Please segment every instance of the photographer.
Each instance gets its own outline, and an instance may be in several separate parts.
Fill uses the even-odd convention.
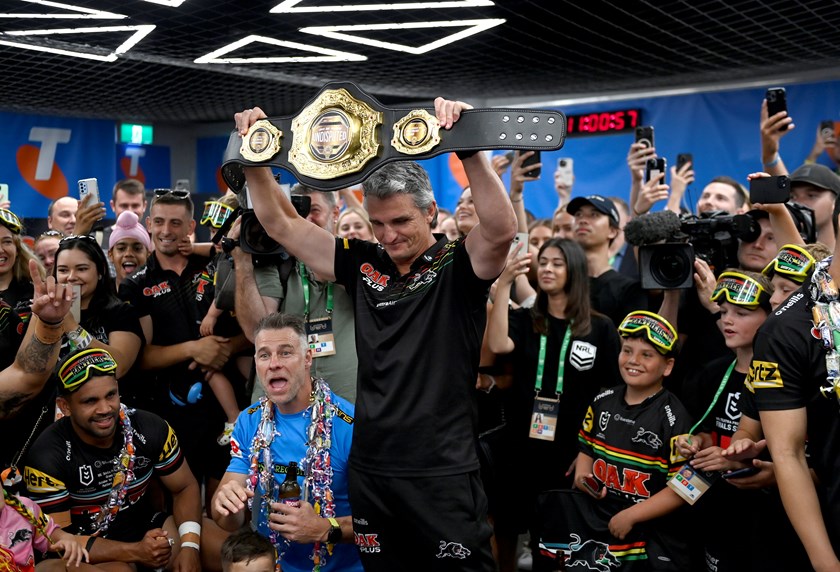
[[[356,396],[357,357],[355,339],[355,323],[351,301],[344,287],[322,279],[295,257],[256,268],[251,256],[238,246],[232,250],[236,272],[236,316],[247,337],[252,340],[256,324],[265,316],[276,311],[303,316],[307,324],[307,336],[316,335],[326,351],[313,352],[312,375],[330,380],[331,387],[337,394],[354,403]],[[311,203],[306,219],[332,234],[338,214],[335,193],[317,191],[296,183],[291,190],[292,196],[309,196]],[[238,223],[231,231],[230,238],[240,238],[242,230]],[[261,384],[255,384],[252,401],[262,395]]]

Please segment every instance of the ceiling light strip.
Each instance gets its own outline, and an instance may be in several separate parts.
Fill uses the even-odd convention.
[[[362,55],[319,47],[311,45],[281,40],[264,36],[250,35],[198,58],[194,62],[198,64],[256,64],[318,62],[360,61],[364,61],[368,58]],[[239,58],[232,57],[226,58],[220,57],[253,43],[260,43],[320,54],[316,56],[286,56]]]
[[[0,13],[0,18],[52,19],[123,19],[128,17],[124,15],[100,10],[96,10],[78,6],[45,0],[19,0],[21,1],[49,7],[73,11],[76,13],[48,14],[18,13]]]
[[[270,10],[271,13],[313,13],[367,11],[424,9],[435,8],[439,9],[443,8],[482,7],[492,6],[495,4],[490,0],[446,0],[434,2],[415,2],[380,4],[370,4],[327,6],[312,6],[296,7],[303,0],[285,0]]]
[[[10,31],[0,34],[0,36],[36,36],[103,33],[133,31],[134,33],[107,56],[52,47],[0,40],[5,45],[38,51],[109,62],[115,61],[118,55],[126,53],[140,41],[155,29],[156,25],[138,25],[136,26],[121,26],[99,27],[53,29],[41,30],[26,30]]]

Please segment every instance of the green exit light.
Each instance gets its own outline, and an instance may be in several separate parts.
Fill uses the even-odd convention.
[[[151,125],[129,124],[121,124],[120,135],[120,143],[143,144],[152,144],[153,140],[153,128]]]

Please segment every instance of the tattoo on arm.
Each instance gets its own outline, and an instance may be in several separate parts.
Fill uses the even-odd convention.
[[[46,344],[33,335],[26,346],[21,348],[17,357],[17,361],[22,370],[28,374],[38,374],[47,372],[51,365],[52,355],[57,346],[58,342],[51,344]]]
[[[13,392],[6,393],[4,392],[0,392],[0,419],[3,419],[11,417],[19,411],[23,406],[27,402],[35,395],[33,393]]]

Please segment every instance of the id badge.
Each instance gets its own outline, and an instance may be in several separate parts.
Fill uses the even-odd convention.
[[[325,357],[336,354],[336,350],[331,317],[322,318],[309,320],[306,325],[307,339],[313,358]]]
[[[559,407],[559,400],[539,397],[536,397],[534,403],[529,434],[530,438],[553,441],[555,437]]]
[[[712,486],[717,479],[714,473],[707,473],[697,470],[686,462],[666,484],[691,505],[692,505]]]

